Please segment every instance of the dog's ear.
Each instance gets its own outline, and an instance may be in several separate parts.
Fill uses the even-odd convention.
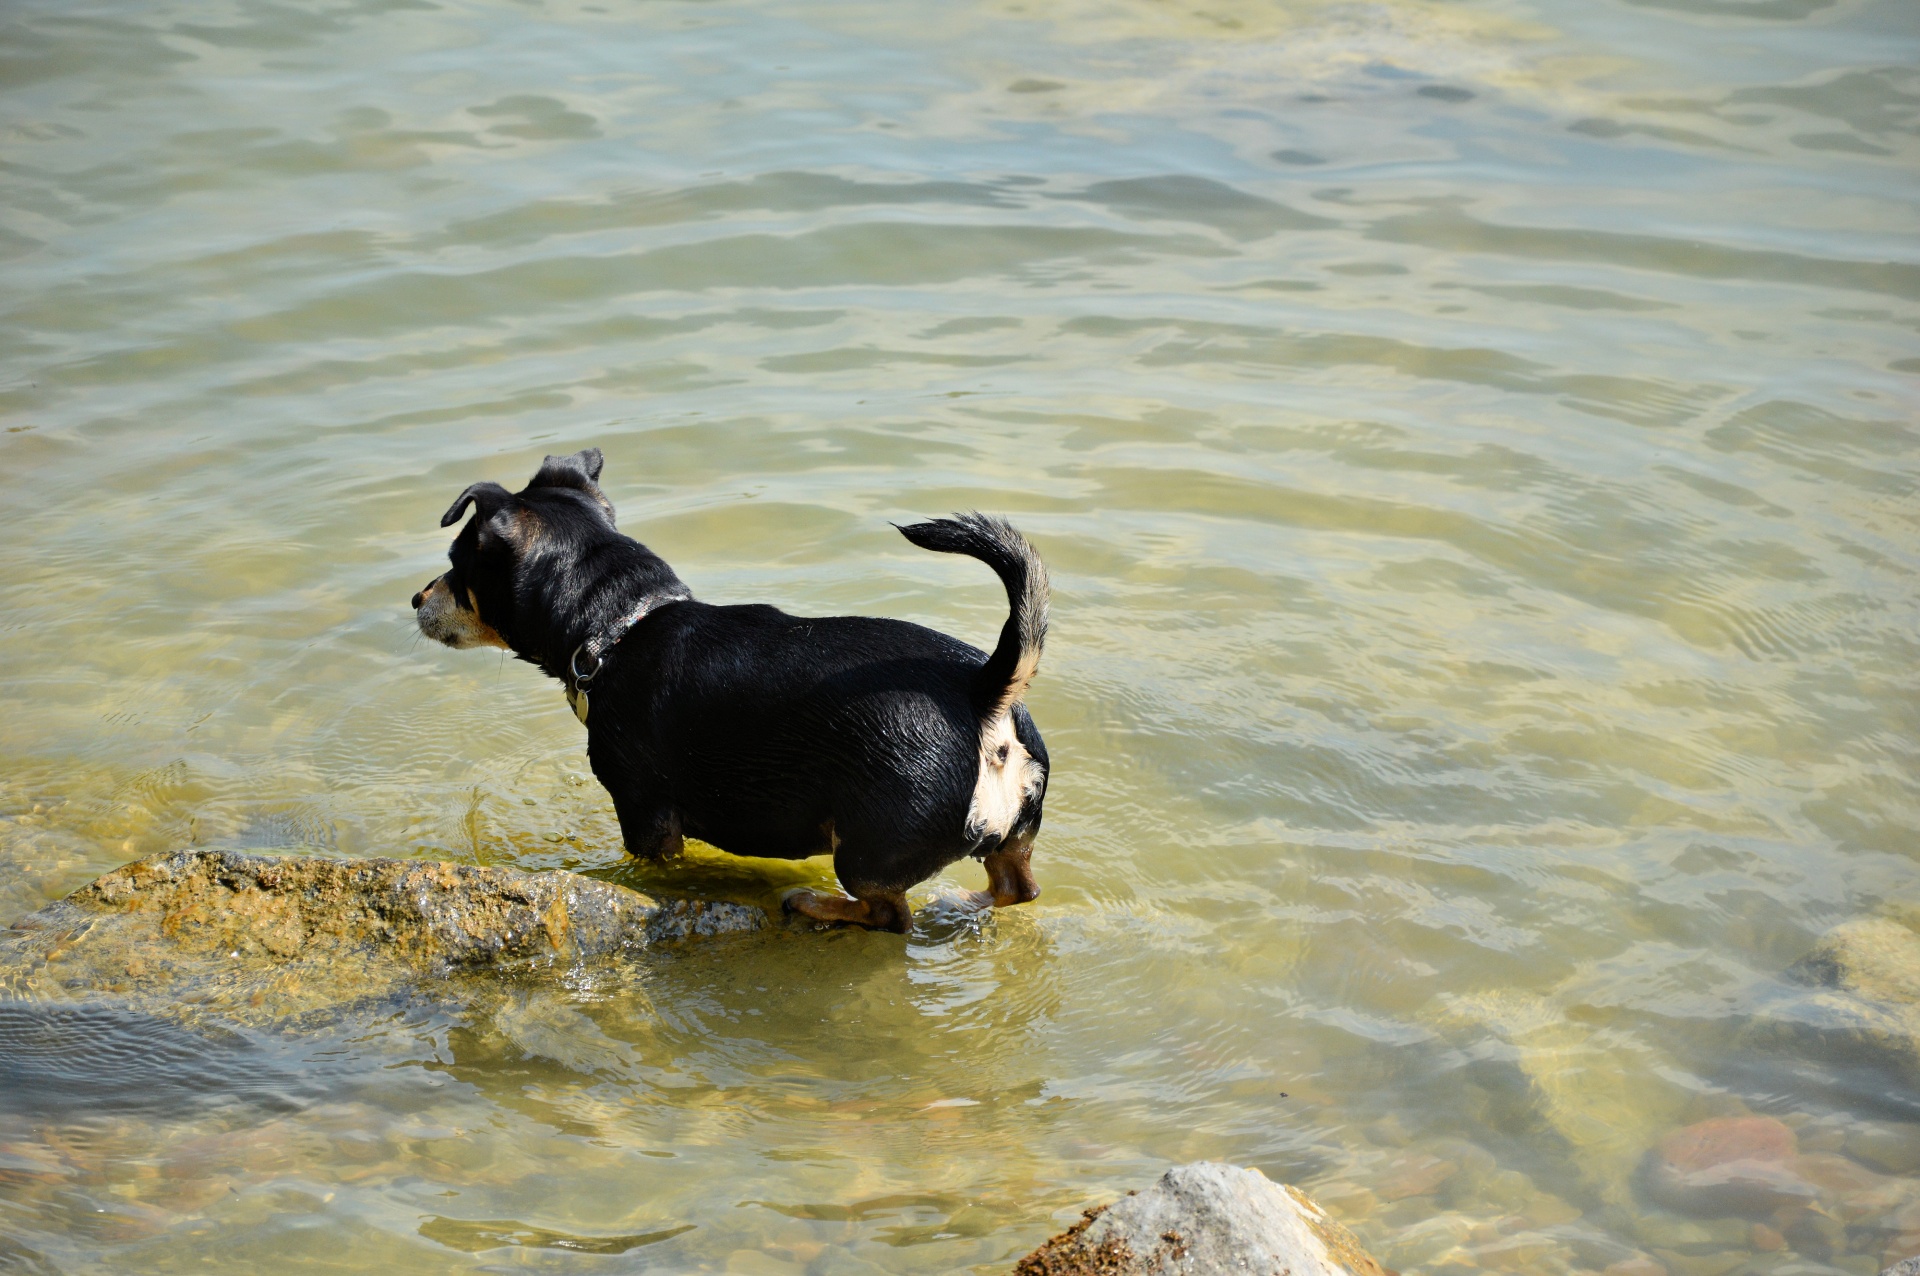
[[[597,482],[604,464],[603,453],[597,448],[589,448],[568,456],[549,455],[545,457],[542,466],[527,486],[531,487],[571,487],[592,492],[597,491]]]
[[[588,495],[602,508],[611,521],[616,512],[597,484],[605,460],[599,448],[587,448],[575,454],[565,456],[547,455],[540,469],[529,483],[526,491],[543,487],[572,488]]]
[[[443,528],[451,526],[461,518],[469,506],[477,506],[483,521],[489,520],[513,499],[512,494],[499,484],[491,482],[479,482],[466,488],[442,517],[440,524]]]

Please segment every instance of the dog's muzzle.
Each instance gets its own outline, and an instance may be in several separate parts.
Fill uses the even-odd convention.
[[[443,576],[413,596],[416,624],[425,636],[457,649],[487,646],[508,647],[500,635],[483,621],[475,610],[460,606]]]

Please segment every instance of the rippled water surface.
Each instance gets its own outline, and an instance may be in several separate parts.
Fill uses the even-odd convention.
[[[1036,903],[977,926],[934,904],[910,937],[787,930],[689,948],[644,969],[487,979],[327,1026],[178,1025],[95,1004],[0,1024],[0,1267],[39,1272],[206,1270],[908,1272],[997,1271],[1089,1204],[1197,1157],[1235,1160],[1313,1189],[1402,1273],[1862,1276],[1920,1246],[1920,1098],[1913,1063],[1759,1027],[1792,990],[1783,973],[1832,926],[1917,899],[1920,274],[1920,12],[1904,0],[893,3],[15,0],[0,33],[0,506],[0,923],[137,856],[190,843],[585,869],[645,888],[764,901],[829,869],[694,855],[668,873],[623,868],[615,823],[558,689],[523,664],[417,642],[405,601],[442,563],[441,510],[472,480],[525,481],[543,453],[599,445],[619,517],[707,599],[906,617],[989,643],[1005,604],[984,568],[910,548],[887,523],[972,506],[1011,515],[1053,566],[1056,626],[1031,703],[1055,759]],[[1667,1129],[1748,1109],[1786,1119],[1831,1178],[1818,1217],[1690,1220],[1649,1202],[1635,1167]],[[922,895],[980,884],[964,863]]]

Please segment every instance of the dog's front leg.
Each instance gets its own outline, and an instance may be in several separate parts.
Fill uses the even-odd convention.
[[[678,812],[670,804],[614,793],[613,799],[626,850],[633,857],[650,860],[661,860],[679,857],[684,849],[682,823]]]
[[[637,858],[655,860],[677,857],[684,851],[680,814],[666,795],[664,784],[618,740],[590,739],[588,752],[591,769],[612,798],[626,851]]]

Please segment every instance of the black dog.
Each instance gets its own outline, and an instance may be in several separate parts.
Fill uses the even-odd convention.
[[[798,859],[827,852],[850,899],[797,891],[786,906],[811,918],[905,932],[909,923],[905,891],[963,856],[983,858],[990,883],[977,902],[1007,907],[1038,896],[1029,863],[1049,773],[1048,753],[1021,699],[1036,671],[1047,629],[1047,571],[1031,545],[1007,523],[975,513],[898,529],[921,548],[977,557],[992,567],[1007,589],[1011,611],[992,654],[917,624],[865,617],[796,618],[767,605],[716,606],[698,602],[661,557],[615,530],[613,508],[598,486],[603,455],[589,448],[573,456],[551,457],[518,495],[490,482],[467,487],[440,521],[443,527],[476,510],[449,550],[451,568],[412,599],[421,632],[452,647],[500,646],[562,681],[587,731],[592,770],[611,794],[628,852],[645,858],[676,855],[685,834],[743,855]]]

